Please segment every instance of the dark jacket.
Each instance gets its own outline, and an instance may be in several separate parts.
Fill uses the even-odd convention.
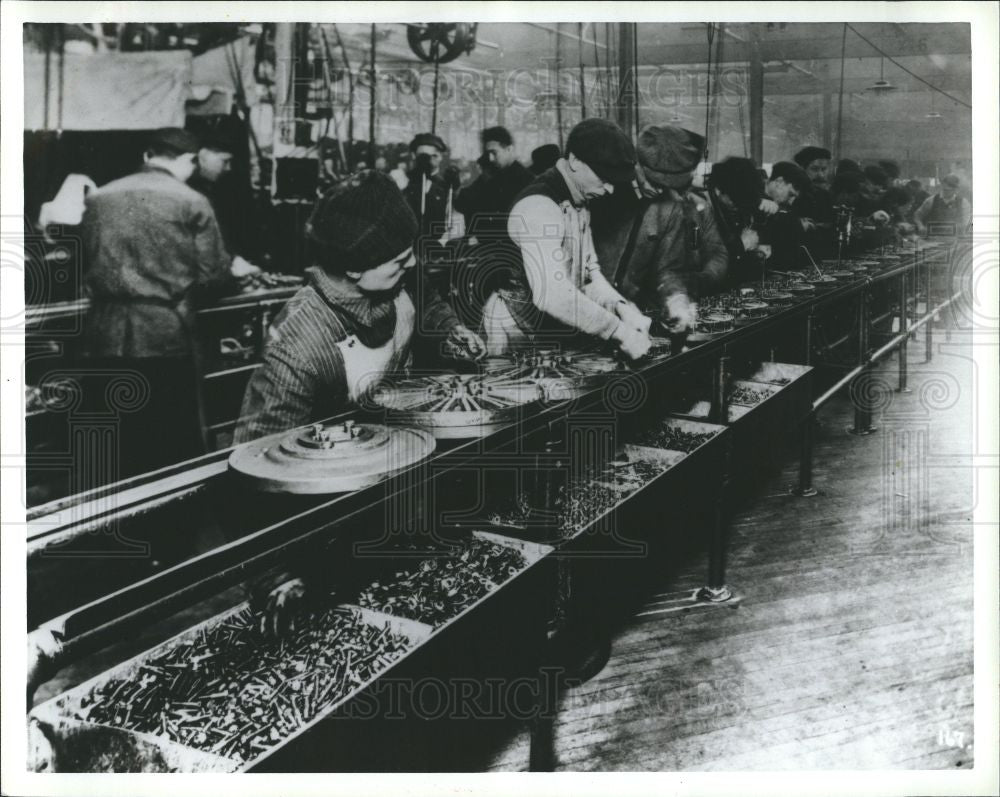
[[[759,276],[761,265],[760,258],[756,252],[749,252],[745,249],[741,237],[743,230],[755,224],[754,214],[750,211],[729,209],[723,205],[716,190],[709,189],[707,195],[715,218],[719,236],[728,252],[729,266],[726,283],[731,286]]]
[[[430,178],[430,187],[422,204],[421,195],[423,183],[421,174],[417,172],[408,173],[409,183],[403,193],[419,224],[419,235],[414,248],[419,260],[424,261],[432,258],[427,250],[433,250],[446,230],[448,222],[447,211],[449,190],[440,174]]]
[[[676,293],[685,293],[695,299],[721,289],[728,269],[728,253],[722,240],[709,201],[693,192],[680,194],[669,192],[655,201],[638,201],[630,194],[615,202],[595,205],[593,216],[594,243],[605,277],[628,299],[645,309],[662,309],[668,297]],[[633,250],[626,264],[622,260],[633,226],[641,214]]]
[[[192,353],[195,304],[220,295],[235,286],[229,272],[230,261],[211,206],[205,197],[162,169],[147,166],[140,172],[110,183],[88,197],[81,230],[89,269],[85,277],[92,303],[84,324],[84,354],[95,357],[151,357],[184,356]]]
[[[493,238],[506,236],[508,213],[515,199],[528,184],[534,179],[534,175],[519,162],[515,161],[510,165],[493,173],[484,172],[472,183],[457,194],[454,201],[455,210],[464,214],[467,235],[480,238],[487,237]]]

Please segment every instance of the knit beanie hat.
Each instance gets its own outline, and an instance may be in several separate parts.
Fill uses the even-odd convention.
[[[704,150],[704,138],[696,133],[679,127],[648,125],[640,131],[638,141],[638,159],[648,180],[658,187],[682,189],[691,182],[692,174],[701,158]]]
[[[599,178],[610,183],[627,183],[634,179],[636,158],[635,149],[629,137],[614,123],[600,118],[590,118],[582,121],[573,127],[567,139],[566,152],[574,155],[590,167]]]
[[[348,270],[365,271],[383,264],[412,246],[419,229],[415,216],[395,182],[389,176],[375,170],[366,170],[353,175],[330,189],[319,201],[305,227],[306,236],[313,248],[313,259],[326,270],[341,273]]]
[[[719,163],[714,164],[708,178],[708,183],[711,188],[729,197],[738,207],[746,209],[755,209],[764,195],[763,180],[753,160],[739,157],[729,157]]]
[[[559,158],[561,153],[557,144],[545,144],[533,150],[531,154],[531,159],[532,163],[530,169],[535,174],[540,174],[555,165]]]

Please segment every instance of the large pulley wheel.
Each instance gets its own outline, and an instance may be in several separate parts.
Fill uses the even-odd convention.
[[[395,423],[416,426],[429,431],[436,439],[469,439],[485,436],[518,420],[524,407],[542,399],[543,395],[537,383],[529,379],[494,378],[471,374],[450,374],[404,379],[374,390],[371,399],[376,405],[386,410],[388,419]]]
[[[463,54],[471,53],[475,46],[477,23],[414,23],[407,26],[407,41],[413,53],[423,61],[429,63],[446,63],[454,60]]]
[[[266,437],[246,444],[234,450],[229,459],[229,468],[262,491],[301,494],[327,494],[348,492],[372,485],[430,455],[436,446],[433,436],[420,429],[387,427],[382,425],[347,422],[329,425],[318,424],[279,436]]]

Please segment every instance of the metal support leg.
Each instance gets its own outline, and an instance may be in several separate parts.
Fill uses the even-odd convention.
[[[907,385],[908,375],[908,347],[909,337],[907,333],[909,326],[909,317],[908,304],[909,298],[908,281],[908,273],[904,271],[899,278],[900,324],[900,341],[898,349],[898,392],[905,393],[911,392]]]
[[[803,420],[800,432],[800,439],[799,484],[792,490],[793,494],[802,497],[812,497],[817,495],[818,491],[814,488],[812,478],[813,440],[815,416],[811,413]]]
[[[728,404],[726,391],[728,376],[728,369],[729,357],[723,352],[716,362],[713,372],[712,397],[709,420],[711,423],[722,424],[728,424]]]
[[[529,772],[554,772],[556,761],[554,734],[554,722],[558,706],[558,694],[560,687],[559,671],[555,668],[545,666],[544,658],[534,679],[537,690],[534,702],[534,710],[529,723]]]
[[[925,258],[919,258],[917,262],[923,267],[923,271],[925,302],[925,314],[930,313],[932,309],[935,305],[932,299],[931,277],[931,273],[929,264]],[[933,357],[933,323],[934,319],[932,318],[925,324],[925,362],[931,362]]]
[[[856,435],[867,435],[877,431],[872,424],[871,398],[869,385],[870,379],[870,368],[865,368],[856,378],[852,385],[851,392],[855,405],[854,426],[848,431]],[[859,293],[858,320],[858,365],[866,363],[869,357],[869,338],[870,330],[869,317],[870,313],[868,292]]]
[[[722,505],[722,501],[717,501],[713,513],[713,526],[710,543],[708,584],[697,592],[697,600],[712,603],[721,603],[733,599],[733,593],[726,584],[725,571],[728,535],[728,524],[726,520],[726,513]]]
[[[708,584],[696,592],[696,600],[705,603],[724,603],[733,600],[735,596],[726,583],[726,560],[729,532],[728,488],[730,476],[729,456],[728,452],[722,461],[714,495],[708,569]]]

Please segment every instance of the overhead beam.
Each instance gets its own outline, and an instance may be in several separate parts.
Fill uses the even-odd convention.
[[[820,39],[808,39],[793,41],[763,41],[759,44],[763,61],[800,61],[840,59],[840,41],[828,36]],[[705,64],[707,55],[707,43],[676,43],[664,44],[643,42],[640,34],[639,53],[641,63],[659,65]],[[894,58],[910,57],[928,54],[949,55],[968,55],[972,52],[968,37],[949,36],[936,39],[923,51],[911,37],[898,37],[878,42],[881,49]],[[489,58],[496,66],[515,65],[529,68],[550,56],[547,50],[527,49],[522,46],[505,48],[501,57]],[[845,58],[879,58],[879,54],[866,43],[849,33]],[[727,61],[748,62],[750,56],[748,43],[731,40],[727,44]],[[586,66],[594,66],[593,52],[584,54]],[[473,53],[473,60],[482,65]]]

